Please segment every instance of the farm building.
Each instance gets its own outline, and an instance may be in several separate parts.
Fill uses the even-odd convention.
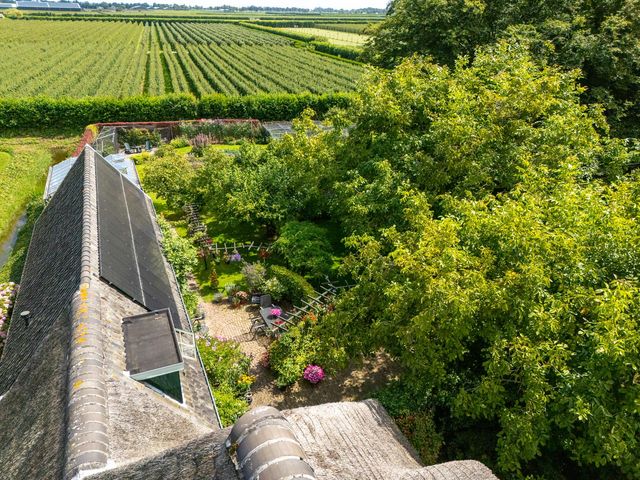
[[[77,3],[65,2],[51,2],[29,1],[16,1],[16,8],[19,10],[42,10],[65,11],[78,11],[82,10],[81,6]]]
[[[14,9],[16,6],[15,4],[7,3],[0,3],[0,10]]]
[[[319,405],[280,412],[270,407],[261,407],[244,415],[232,429],[221,429],[214,401],[194,341],[194,334],[172,270],[160,251],[158,226],[149,197],[88,145],[69,167],[34,228],[0,368],[0,461],[6,479],[159,479],[170,478],[230,480],[304,478],[309,480],[368,479],[463,479],[496,480],[488,468],[472,460],[425,467],[381,405],[375,401]]]

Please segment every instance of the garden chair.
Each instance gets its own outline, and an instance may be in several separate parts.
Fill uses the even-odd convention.
[[[262,295],[260,298],[260,307],[263,308],[271,307],[272,305],[272,300],[271,296],[267,294],[268,295]]]
[[[150,140],[147,140],[145,143],[145,150],[147,151],[151,151],[152,149],[152,144]]]
[[[125,142],[124,144],[125,154],[129,154],[134,153],[134,151],[129,144]]]

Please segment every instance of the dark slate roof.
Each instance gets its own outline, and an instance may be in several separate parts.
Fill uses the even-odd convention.
[[[133,375],[145,374],[149,376],[150,372],[163,370],[162,374],[171,373],[167,370],[177,371],[183,368],[182,358],[171,319],[169,309],[142,314],[124,318],[122,324],[125,345],[127,370]]]
[[[1,478],[73,478],[96,469],[111,468],[174,448],[219,428],[214,401],[190,331],[182,331],[172,340],[173,355],[178,341],[184,366],[179,373],[184,401],[179,403],[131,377],[127,372],[124,336],[122,326],[123,318],[145,313],[145,309],[99,278],[99,244],[96,187],[96,163],[103,161],[91,147],[86,147],[46,207],[35,225],[0,367],[0,457],[3,461]],[[170,277],[169,295],[180,303],[179,291],[168,264],[161,255],[159,265]],[[157,243],[158,228],[151,216],[151,238]],[[31,312],[28,326],[19,316],[24,309]]]
[[[0,396],[8,390],[20,372],[51,330],[53,323],[68,305],[80,282],[80,271],[82,247],[83,184],[84,168],[84,155],[81,155],[52,199],[35,224],[6,343],[0,363]],[[28,328],[19,318],[19,313],[26,310],[32,312]]]
[[[67,354],[70,335],[69,320],[69,312],[66,308],[52,324],[47,336],[43,339],[41,347],[30,356],[28,368],[21,369],[13,387],[0,401],[0,477],[9,480],[61,478],[63,473],[66,427],[65,421],[68,359]]]

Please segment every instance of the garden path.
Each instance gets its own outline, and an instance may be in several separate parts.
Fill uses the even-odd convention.
[[[227,304],[215,304],[207,302],[203,304],[205,312],[205,322],[212,337],[217,335],[240,342],[241,350],[252,357],[251,374],[256,376],[256,381],[251,389],[253,396],[252,406],[269,405],[282,409],[294,408],[331,402],[364,400],[371,397],[372,393],[392,380],[397,373],[389,356],[382,352],[348,368],[334,376],[328,376],[319,384],[314,386],[305,381],[300,381],[286,389],[279,389],[275,384],[274,378],[269,369],[260,364],[261,357],[267,350],[270,340],[263,336],[255,336],[250,332],[251,318],[257,314],[257,307],[249,306],[233,309]]]

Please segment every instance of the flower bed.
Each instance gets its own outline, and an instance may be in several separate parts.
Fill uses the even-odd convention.
[[[220,416],[224,426],[231,425],[243,414],[249,409],[248,399],[251,385],[256,379],[249,374],[251,357],[242,352],[238,343],[220,336],[211,337],[203,336],[197,340],[197,345],[208,379],[213,391]]]

